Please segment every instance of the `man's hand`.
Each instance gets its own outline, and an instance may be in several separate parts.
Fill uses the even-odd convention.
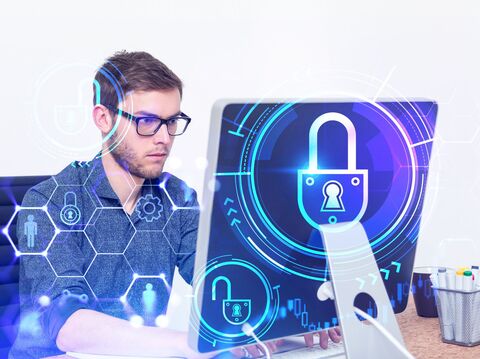
[[[250,345],[240,348],[235,348],[230,352],[237,358],[249,357],[254,358],[258,358],[266,355],[265,354],[264,349],[259,345]],[[271,355],[276,352],[278,346],[284,341],[280,340],[276,340],[274,341],[266,342],[264,343],[268,350]]]
[[[308,347],[314,347],[314,337],[318,335],[319,337],[319,344],[323,349],[327,349],[328,345],[328,341],[329,337],[334,343],[339,343],[341,340],[341,332],[339,327],[335,327],[335,328],[324,330],[318,332],[306,334],[304,335],[305,343]]]

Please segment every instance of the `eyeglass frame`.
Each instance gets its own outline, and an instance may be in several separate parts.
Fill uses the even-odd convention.
[[[136,125],[136,131],[139,136],[147,137],[155,135],[159,131],[161,127],[165,124],[167,129],[167,133],[171,136],[179,136],[185,133],[192,119],[187,115],[185,113],[181,112],[166,119],[162,119],[161,117],[155,115],[141,116],[136,116],[129,113],[123,110],[110,106],[104,105],[107,109],[113,112],[126,118],[131,121],[135,121]],[[138,125],[139,121],[144,118],[152,118],[160,120],[159,124],[152,134],[146,135],[139,133]],[[179,134],[175,134],[173,135],[168,132],[168,121],[175,118],[179,118],[187,121],[183,132]]]

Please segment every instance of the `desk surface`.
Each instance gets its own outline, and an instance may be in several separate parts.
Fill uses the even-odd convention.
[[[480,345],[475,347],[465,347],[443,343],[441,340],[440,328],[438,322],[438,318],[424,318],[417,316],[412,296],[410,296],[408,305],[405,311],[396,316],[407,348],[417,359],[431,359],[446,358],[453,359],[457,358],[468,359],[480,358]]]
[[[444,358],[453,359],[457,358],[466,359],[471,359],[480,358],[480,345],[475,347],[464,347],[448,344],[441,342],[440,330],[437,318],[423,318],[417,316],[412,297],[410,297],[408,305],[404,312],[396,316],[408,350],[418,359],[435,359]],[[70,359],[72,358],[65,355],[48,358],[46,359]]]

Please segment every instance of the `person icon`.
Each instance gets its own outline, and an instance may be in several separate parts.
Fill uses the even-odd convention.
[[[151,283],[147,283],[145,287],[145,289],[142,294],[142,300],[144,308],[145,313],[152,313],[154,310],[154,308],[156,300],[156,293],[153,289],[153,285]]]
[[[37,222],[34,221],[34,216],[31,214],[27,216],[27,222],[24,223],[24,234],[27,238],[27,248],[33,248],[35,244],[35,238],[37,234]]]

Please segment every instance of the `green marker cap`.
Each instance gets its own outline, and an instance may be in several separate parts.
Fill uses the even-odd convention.
[[[468,270],[464,271],[464,276],[472,276],[472,272]]]

